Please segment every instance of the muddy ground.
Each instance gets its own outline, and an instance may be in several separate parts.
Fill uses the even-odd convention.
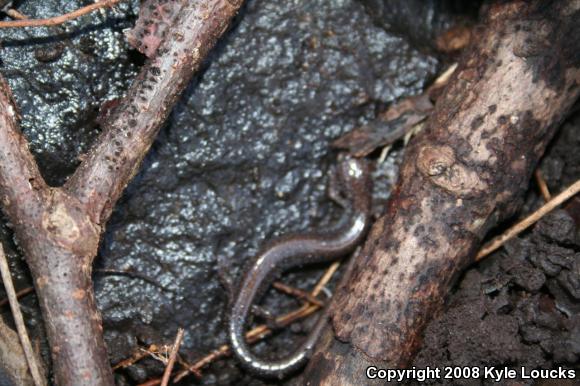
[[[282,233],[329,226],[342,212],[326,195],[327,178],[337,157],[328,144],[344,133],[373,119],[381,109],[406,96],[417,94],[453,59],[434,50],[434,39],[449,26],[470,21],[478,4],[452,1],[395,1],[387,5],[381,0],[295,0],[280,2],[250,0],[180,101],[111,219],[95,267],[95,289],[113,364],[130,356],[139,347],[172,342],[178,326],[187,330],[181,352],[185,360],[194,361],[224,343],[228,292],[219,277],[236,278],[245,263],[266,240]],[[548,367],[578,366],[580,354],[580,244],[576,227],[580,221],[580,200],[565,211],[554,212],[526,234],[465,273],[450,296],[447,310],[430,324],[415,366],[485,365]],[[25,30],[1,30],[0,72],[9,80],[22,114],[22,127],[47,181],[58,186],[66,179],[99,133],[98,116],[102,105],[121,96],[145,59],[127,45],[122,32],[134,23],[139,1],[133,1],[60,27]],[[541,165],[551,191],[557,192],[580,176],[580,115],[566,122]],[[190,375],[181,384],[228,385],[263,383],[240,370],[232,359],[211,364],[200,380]],[[396,178],[403,149],[399,143],[375,172],[374,207],[379,214]],[[118,385],[136,385],[160,374],[164,366],[152,358],[116,372]],[[55,15],[86,4],[82,1],[18,1],[18,10],[32,17]],[[5,221],[1,221],[0,238],[7,249],[18,288],[30,286],[27,270]],[[263,355],[281,355],[302,337],[305,329],[298,324],[255,348]],[[33,294],[21,301],[32,337],[44,342],[42,324]],[[320,275],[323,266],[285,274],[283,281],[307,290]],[[276,315],[299,305],[297,301],[272,291],[263,304]],[[540,196],[532,184],[520,216],[541,204]],[[2,315],[10,322],[7,308]]]

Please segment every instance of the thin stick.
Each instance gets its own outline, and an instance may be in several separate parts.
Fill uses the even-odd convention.
[[[284,293],[302,300],[305,300],[311,304],[315,304],[322,307],[324,303],[307,292],[297,288],[289,286],[280,282],[274,282],[272,286],[277,290]]]
[[[10,9],[5,12],[5,13],[13,19],[20,20],[28,19],[28,17],[26,16],[14,9]]]
[[[34,288],[32,287],[29,287],[25,288],[16,292],[16,298],[19,299],[33,292]],[[0,300],[0,307],[2,307],[9,303],[9,299],[8,298]]]
[[[332,263],[318,282],[311,293],[313,297],[314,296],[318,296],[324,287],[330,280],[340,266],[340,261],[335,261],[337,262]]]
[[[118,363],[113,366],[112,369],[115,370],[128,367],[132,365],[141,359],[150,355],[152,351],[158,350],[157,345],[153,344],[148,347],[149,348],[144,349],[140,347],[134,352],[130,358],[125,359]]]
[[[546,202],[550,201],[551,197],[551,194],[549,190],[546,182],[540,170],[536,168],[535,174],[534,172],[535,179],[544,200]]]
[[[475,260],[478,261],[499,248],[507,241],[514,237],[532,225],[545,215],[570,198],[580,192],[580,180],[579,180],[554,197],[540,208],[496,238],[490,241],[487,245],[483,247],[477,255]]]
[[[12,280],[9,267],[4,252],[3,247],[0,242],[0,271],[2,279],[10,305],[15,323],[22,347],[26,357],[31,375],[36,386],[46,386],[46,381],[41,374],[39,367],[36,361],[35,355],[31,345],[29,337],[27,333],[23,317],[18,302]]]
[[[184,329],[179,328],[170,354],[169,360],[165,369],[161,383],[161,386],[167,386],[170,378],[173,367],[175,363],[178,351],[184,336]]]
[[[0,28],[14,28],[29,27],[52,26],[59,25],[71,20],[82,16],[101,8],[110,7],[123,0],[104,0],[78,9],[69,13],[45,19],[24,19],[8,21],[0,21]]]

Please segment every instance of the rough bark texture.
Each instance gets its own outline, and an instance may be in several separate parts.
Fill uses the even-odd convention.
[[[18,129],[16,111],[8,85],[0,77],[0,195],[4,211],[11,223],[17,240],[29,265],[39,299],[51,348],[56,382],[60,385],[113,385],[113,379],[103,339],[100,319],[94,300],[91,278],[91,266],[97,251],[100,235],[115,203],[130,180],[134,175],[176,100],[218,38],[226,29],[231,18],[239,8],[241,1],[210,0],[193,2],[182,10],[154,57],[146,64],[117,108],[103,125],[103,133],[80,167],[63,188],[51,188],[45,183],[30,152],[26,141]]]
[[[104,131],[98,140],[98,144],[90,151],[85,160],[65,185],[65,189],[77,197],[86,207],[92,219],[99,224],[105,223],[109,217],[115,203],[122,193],[126,185],[137,172],[141,162],[151,145],[160,127],[164,123],[177,99],[216,41],[227,28],[230,20],[240,7],[242,0],[212,0],[210,1],[195,1],[182,9],[173,27],[166,35],[166,40],[158,49],[156,54],[142,70],[131,86],[126,95],[103,125]]]
[[[334,330],[327,330],[304,376],[308,384],[368,384],[364,371],[371,363],[383,368],[404,367],[408,365],[419,344],[424,326],[440,308],[452,281],[472,259],[474,252],[489,229],[513,213],[519,206],[530,176],[550,139],[579,94],[580,72],[579,42],[569,38],[579,34],[580,1],[546,3],[538,1],[499,4],[489,7],[486,25],[475,30],[475,44],[462,60],[449,85],[439,100],[425,130],[412,141],[407,150],[399,181],[389,202],[386,213],[375,224],[361,254],[357,258],[351,278],[337,294],[331,310]]]
[[[135,23],[135,27],[125,33],[128,41],[132,46],[148,57],[153,57],[162,41],[164,39],[174,20],[182,9],[184,1],[177,1],[169,2],[166,0],[146,0],[141,5],[139,13],[139,17]]]

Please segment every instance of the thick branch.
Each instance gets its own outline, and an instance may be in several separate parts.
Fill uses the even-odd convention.
[[[423,328],[439,309],[453,279],[473,258],[473,254],[488,230],[518,208],[530,177],[549,140],[579,94],[580,70],[578,41],[571,41],[570,37],[580,34],[580,2],[554,2],[547,5],[538,1],[506,3],[490,7],[487,27],[477,30],[475,46],[463,59],[436,107],[425,129],[408,147],[398,183],[390,199],[386,214],[376,223],[362,252],[357,259],[351,280],[337,293],[332,309],[334,333],[329,329],[304,375],[310,384],[366,384],[365,367],[374,363],[383,368],[403,367],[408,365],[420,343]]]
[[[156,55],[147,63],[111,116],[103,125],[104,131],[100,137],[97,145],[89,153],[86,159],[64,187],[79,199],[85,205],[92,219],[101,225],[107,221],[115,203],[128,183],[138,170],[140,164],[152,143],[159,129],[168,116],[174,103],[219,37],[226,29],[232,16],[238,11],[241,1],[214,0],[201,2],[197,1],[191,2],[180,13],[172,29],[157,51]]]
[[[4,78],[0,77],[0,196],[5,213],[13,222],[37,212],[41,206],[41,192],[47,188],[34,159],[28,148],[28,144],[18,128],[18,115],[9,86]]]
[[[97,251],[100,229],[86,215],[78,201],[57,189],[48,188],[42,179],[32,156],[28,150],[26,141],[17,129],[15,111],[6,82],[0,78],[0,178],[0,189],[3,199],[3,208],[10,222],[30,268],[38,295],[53,356],[55,372],[59,384],[64,385],[79,381],[88,385],[111,384],[112,380],[106,350],[103,342],[99,318],[92,294],[92,285],[90,277],[91,263]]]

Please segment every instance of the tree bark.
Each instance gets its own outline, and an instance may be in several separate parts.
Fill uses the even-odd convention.
[[[113,378],[102,334],[101,320],[95,304],[91,278],[91,269],[102,232],[115,204],[125,187],[138,170],[141,162],[177,99],[212,47],[227,28],[230,21],[241,5],[241,0],[205,0],[189,2],[182,9],[154,57],[148,61],[114,112],[103,125],[103,133],[80,167],[62,188],[54,188],[46,185],[30,152],[26,141],[18,129],[16,109],[7,83],[0,76],[0,193],[3,209],[10,222],[30,269],[39,300],[52,353],[54,374],[58,385],[114,385]]]
[[[547,144],[579,95],[580,71],[579,40],[574,38],[580,35],[580,0],[563,2],[519,1],[491,5],[487,11],[486,24],[474,30],[474,47],[466,53],[428,121],[426,128],[408,146],[398,182],[389,201],[386,212],[375,224],[361,253],[357,256],[352,275],[337,293],[331,307],[332,328],[327,329],[304,375],[303,384],[320,385],[369,384],[364,372],[370,364],[382,368],[398,368],[408,366],[420,344],[424,326],[441,309],[444,298],[454,279],[473,259],[474,254],[488,230],[511,215],[519,208],[530,177]]]

